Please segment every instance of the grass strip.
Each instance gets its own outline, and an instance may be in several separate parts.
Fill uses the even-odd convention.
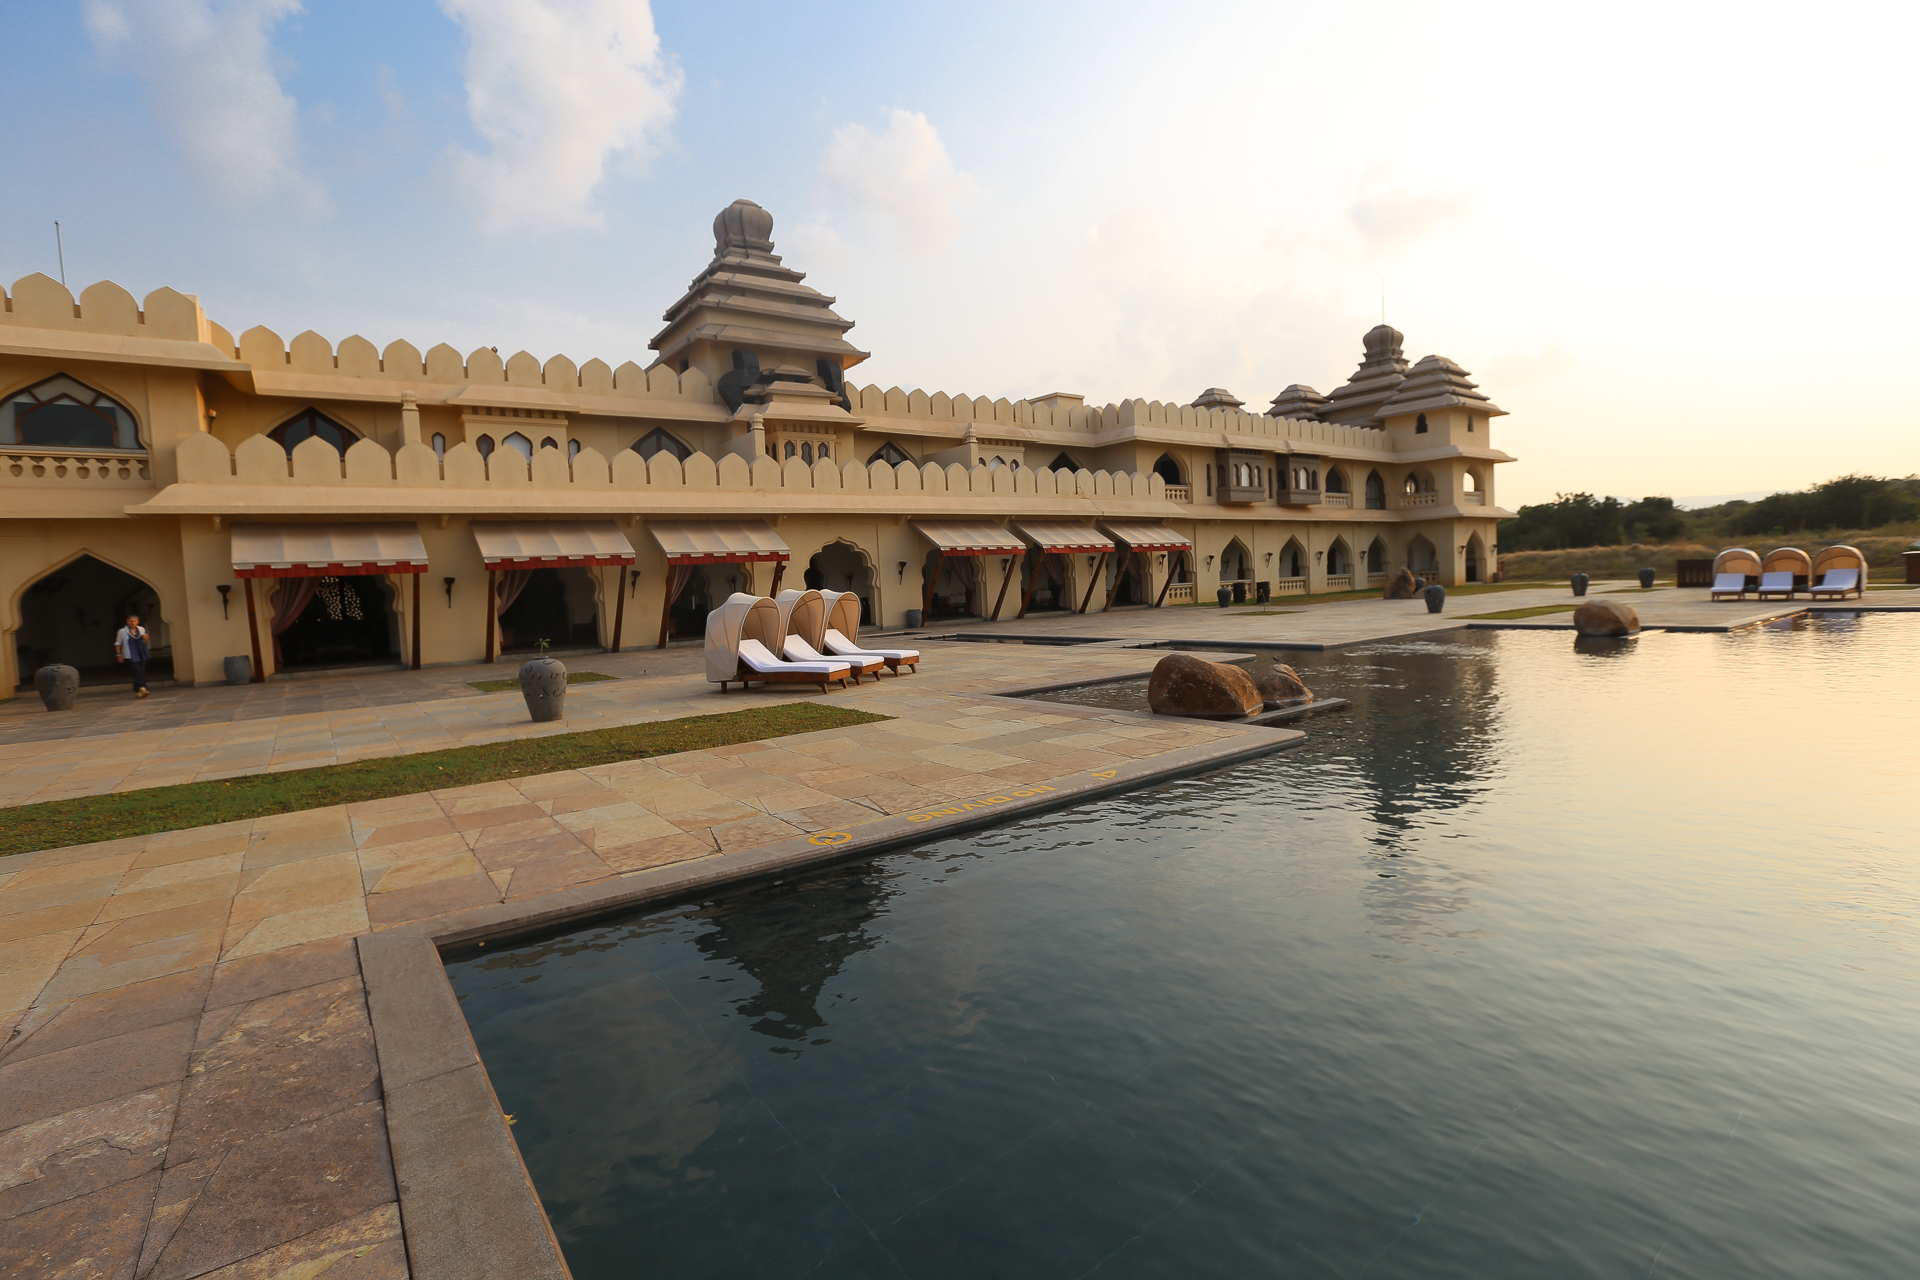
[[[497,692],[518,690],[520,686],[517,678],[467,682],[470,686],[483,692]],[[574,685],[614,680],[618,678],[591,671],[568,672],[566,682],[568,686]]]
[[[399,796],[883,721],[892,717],[801,701],[782,705],[293,770],[41,802],[0,810],[0,856],[231,822],[270,815]]]
[[[1564,605],[1548,605],[1469,615],[1463,616],[1472,620],[1514,620],[1550,614],[1575,611],[1579,605],[1568,604]]]

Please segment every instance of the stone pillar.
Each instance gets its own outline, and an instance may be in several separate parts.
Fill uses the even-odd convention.
[[[421,425],[416,393],[403,391],[401,402],[401,423],[402,445],[422,443]]]

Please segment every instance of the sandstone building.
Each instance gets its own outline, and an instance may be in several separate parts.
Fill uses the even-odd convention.
[[[0,298],[0,675],[11,690],[51,661],[106,679],[118,620],[138,611],[154,631],[158,676],[220,681],[226,657],[246,655],[257,675],[344,666],[468,662],[549,642],[557,649],[647,645],[698,633],[705,610],[732,591],[808,582],[858,593],[869,622],[897,627],[913,609],[933,619],[1210,602],[1223,583],[1242,596],[1365,589],[1402,565],[1450,584],[1478,580],[1494,566],[1500,510],[1493,500],[1493,405],[1451,360],[1406,360],[1397,330],[1375,327],[1354,377],[1327,395],[1293,384],[1258,413],[1217,387],[1185,405],[1135,400],[1095,407],[1066,392],[1023,401],[858,386],[847,375],[868,355],[847,339],[853,325],[773,252],[771,215],[741,200],[715,219],[716,256],[668,310],[649,365],[415,346],[223,329],[190,296],[161,288],[141,302],[107,281],[73,295],[46,275],[27,276]]]

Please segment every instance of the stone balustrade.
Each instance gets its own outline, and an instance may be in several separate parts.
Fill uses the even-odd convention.
[[[98,451],[41,448],[29,446],[0,446],[0,486],[21,486],[87,488],[148,489],[154,487],[148,457],[144,452]]]

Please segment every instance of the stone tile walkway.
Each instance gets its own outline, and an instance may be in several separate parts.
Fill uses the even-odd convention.
[[[0,1275],[247,1279],[326,1275],[332,1280],[387,1280],[408,1275],[386,1132],[381,1083],[353,939],[361,933],[885,818],[1260,731],[949,692],[909,676],[835,698],[898,718],[845,729],[6,858],[0,875]],[[1010,666],[996,646],[950,646],[975,650],[1005,680]],[[1138,652],[1095,659],[1140,670]]]

